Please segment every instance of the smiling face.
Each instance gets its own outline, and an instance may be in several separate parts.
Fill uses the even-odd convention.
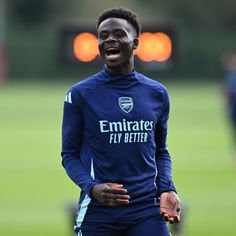
[[[138,40],[136,36],[136,32],[130,23],[128,23],[125,19],[117,18],[109,18],[103,21],[102,21],[98,28],[98,35],[99,43],[98,43],[100,54],[106,65],[108,69],[111,73],[120,74],[127,74],[131,73],[134,68],[133,55],[133,50],[137,48],[138,44]]]

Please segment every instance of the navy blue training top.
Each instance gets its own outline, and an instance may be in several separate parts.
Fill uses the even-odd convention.
[[[171,159],[166,147],[167,125],[169,113],[169,100],[166,88],[160,83],[150,79],[139,73],[135,72],[124,76],[110,74],[105,66],[100,72],[72,86],[66,95],[64,105],[64,109],[62,133],[62,163],[68,175],[81,189],[81,193],[79,209],[82,219],[89,213],[88,209],[93,209],[90,216],[96,220],[96,209],[101,210],[101,206],[91,195],[91,189],[95,184],[110,182],[123,184],[131,198],[128,206],[123,207],[128,215],[132,212],[132,208],[138,209],[138,207],[149,202],[153,204],[158,201],[160,193],[171,190],[176,191],[172,179],[172,166]],[[107,208],[109,212],[116,211],[114,208],[104,207],[105,213]],[[108,216],[99,216],[99,220]],[[131,217],[137,213],[130,214]]]

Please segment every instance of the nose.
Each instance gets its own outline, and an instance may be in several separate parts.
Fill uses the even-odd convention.
[[[116,37],[115,39],[114,35],[110,34],[105,41],[108,42],[112,42],[116,41]]]

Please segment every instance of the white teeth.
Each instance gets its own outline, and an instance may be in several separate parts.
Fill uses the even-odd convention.
[[[112,50],[117,50],[117,48],[111,47],[112,48],[108,48],[107,51]]]
[[[114,47],[110,47],[105,50],[106,52],[106,57],[107,59],[112,61],[113,60],[117,60],[119,58],[120,54],[120,52],[118,48]]]
[[[107,47],[106,52],[117,50],[119,49],[113,47],[112,48],[108,48]]]

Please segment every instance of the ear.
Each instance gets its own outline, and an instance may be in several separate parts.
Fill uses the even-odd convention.
[[[139,43],[139,39],[138,38],[134,38],[132,47],[133,49],[134,50],[138,48]]]

